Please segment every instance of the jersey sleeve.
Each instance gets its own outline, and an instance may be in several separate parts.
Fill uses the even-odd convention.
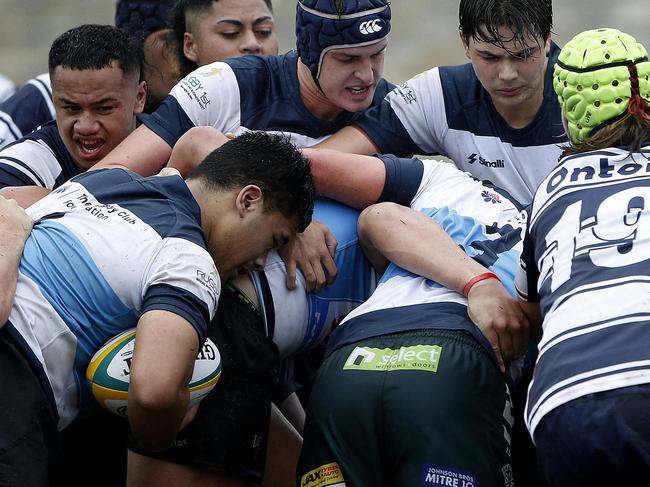
[[[216,62],[197,69],[184,78],[174,87],[158,109],[149,117],[144,116],[140,118],[141,122],[157,134],[171,146],[188,130],[195,126],[212,126],[223,132],[235,132],[240,124],[240,95],[238,83],[232,68],[228,64],[221,62]]]
[[[42,141],[23,139],[4,148],[0,153],[0,187],[15,186],[39,186],[51,189],[54,187],[56,179],[61,171],[61,167],[50,147]]]
[[[527,228],[524,238],[523,249],[520,259],[520,264],[515,279],[515,286],[517,294],[522,300],[539,303],[540,299],[537,289],[537,284],[539,277],[539,271],[535,262],[533,241]]]
[[[400,155],[413,154],[443,154],[441,143],[446,119],[443,94],[438,69],[434,68],[415,77],[400,85],[388,94],[381,104],[368,110],[356,123],[380,149],[384,153],[392,153]]]
[[[384,162],[386,176],[383,190],[379,200],[380,202],[387,201],[397,203],[408,207],[415,196],[419,188],[423,178],[424,167],[421,161],[417,159],[413,159],[399,158],[393,155],[380,155],[379,158]]]
[[[176,314],[187,320],[195,329],[202,344],[207,335],[207,327],[215,313],[221,286],[219,276],[212,260],[205,249],[187,240],[174,237],[169,237],[164,239],[161,249],[151,262],[147,273],[141,313],[152,310],[165,310]]]
[[[55,118],[55,112],[51,97],[49,75],[43,74],[29,81],[9,98],[0,104],[0,148],[5,146],[38,128],[41,125]]]

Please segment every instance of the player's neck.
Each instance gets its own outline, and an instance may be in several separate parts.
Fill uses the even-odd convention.
[[[298,72],[299,90],[301,99],[311,114],[320,119],[327,120],[332,120],[342,113],[342,109],[334,104],[328,99],[317,85],[312,76],[308,68],[298,58],[297,74]]]

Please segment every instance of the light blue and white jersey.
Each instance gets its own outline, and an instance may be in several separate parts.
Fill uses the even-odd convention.
[[[476,76],[471,64],[434,68],[407,81],[388,94],[384,101],[368,111],[356,123],[382,152],[400,155],[415,154],[439,154],[451,158],[460,169],[469,172],[475,177],[508,191],[520,204],[528,205],[540,181],[556,166],[561,153],[560,145],[567,141],[561,121],[560,107],[552,87],[552,72],[560,49],[553,43],[551,50],[545,80],[543,104],[529,126],[519,129],[511,128],[496,110],[489,95]]]
[[[514,295],[514,275],[521,250],[522,229],[526,220],[526,213],[504,195],[479,182],[449,163],[431,160],[420,161],[415,159],[410,164],[421,166],[417,190],[413,195],[410,206],[435,220],[467,254],[498,275],[507,289]],[[390,263],[371,298],[348,314],[330,338],[329,350],[369,337],[423,328],[460,329],[468,331],[490,351],[491,348],[479,330],[468,318],[466,297]],[[404,173],[406,160],[394,159]],[[416,172],[409,170],[410,178],[417,177]]]
[[[30,80],[15,93],[0,104],[0,148],[28,134],[43,124],[56,118],[54,106],[52,100],[52,93],[49,74],[45,73]]]
[[[296,278],[296,287],[293,291],[286,288],[286,269],[283,261],[275,251],[270,251],[264,271],[271,293],[275,319],[272,336],[279,349],[281,357],[286,357],[319,345],[344,316],[370,296],[376,285],[376,275],[360,247],[357,235],[357,223],[359,211],[328,199],[320,199],[315,202],[313,218],[328,226],[338,243],[334,260],[337,267],[337,277],[333,284],[326,286],[318,293],[307,293],[304,276],[298,270]]]
[[[231,132],[237,135],[250,130],[262,130],[270,132],[280,132],[290,136],[293,143],[301,147],[309,147],[322,141],[341,128],[353,122],[361,114],[344,112],[334,120],[329,121],[316,118],[307,108],[300,97],[297,70],[297,56],[295,52],[277,56],[245,56],[203,66],[189,74],[174,87],[158,109],[153,114],[139,116],[143,123],[171,146],[188,130],[195,126],[212,126],[224,133]],[[373,102],[380,101],[393,86],[382,79],[378,84]]]
[[[207,336],[207,325],[214,314],[220,290],[220,282],[213,262],[207,250],[200,224],[200,209],[180,177],[161,177],[143,178],[120,168],[88,172],[74,178],[28,209],[36,224],[26,243],[20,265],[15,301],[5,328],[30,358],[59,414],[59,427],[63,428],[73,419],[89,395],[85,377],[86,368],[93,354],[108,340],[119,333],[136,325],[140,316],[149,310],[166,310],[185,318],[195,329],[201,341]]]
[[[639,153],[629,154],[629,148],[614,148],[568,156],[541,184],[534,197],[517,282],[517,290],[523,299],[540,303],[543,319],[543,332],[534,377],[529,389],[525,417],[531,435],[546,414],[569,401],[589,394],[650,382],[650,168],[650,143]]]

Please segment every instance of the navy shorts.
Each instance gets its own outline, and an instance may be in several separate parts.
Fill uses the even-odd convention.
[[[554,409],[544,416],[537,427],[534,435],[540,474],[548,486],[586,486],[609,485],[614,486],[637,485],[647,485],[650,477],[650,383],[591,394],[571,401]]]
[[[306,419],[304,439],[297,475],[297,485],[304,487],[345,484],[349,487],[429,486],[434,487],[450,485],[471,486],[514,486],[510,455],[511,401],[505,379],[484,347],[467,332],[456,330],[423,329],[365,339],[338,349],[326,358],[315,379]]]

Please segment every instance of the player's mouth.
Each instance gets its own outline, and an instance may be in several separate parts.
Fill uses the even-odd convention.
[[[76,138],[75,142],[78,148],[78,152],[81,158],[88,160],[94,160],[98,158],[105,144],[105,141],[101,139],[84,139]]]
[[[362,86],[355,86],[347,87],[346,90],[353,98],[362,100],[366,98],[371,91],[374,85],[370,85]]]
[[[520,94],[522,90],[522,87],[516,87],[512,88],[502,88],[497,90],[500,95],[506,97],[512,97],[516,96]]]

